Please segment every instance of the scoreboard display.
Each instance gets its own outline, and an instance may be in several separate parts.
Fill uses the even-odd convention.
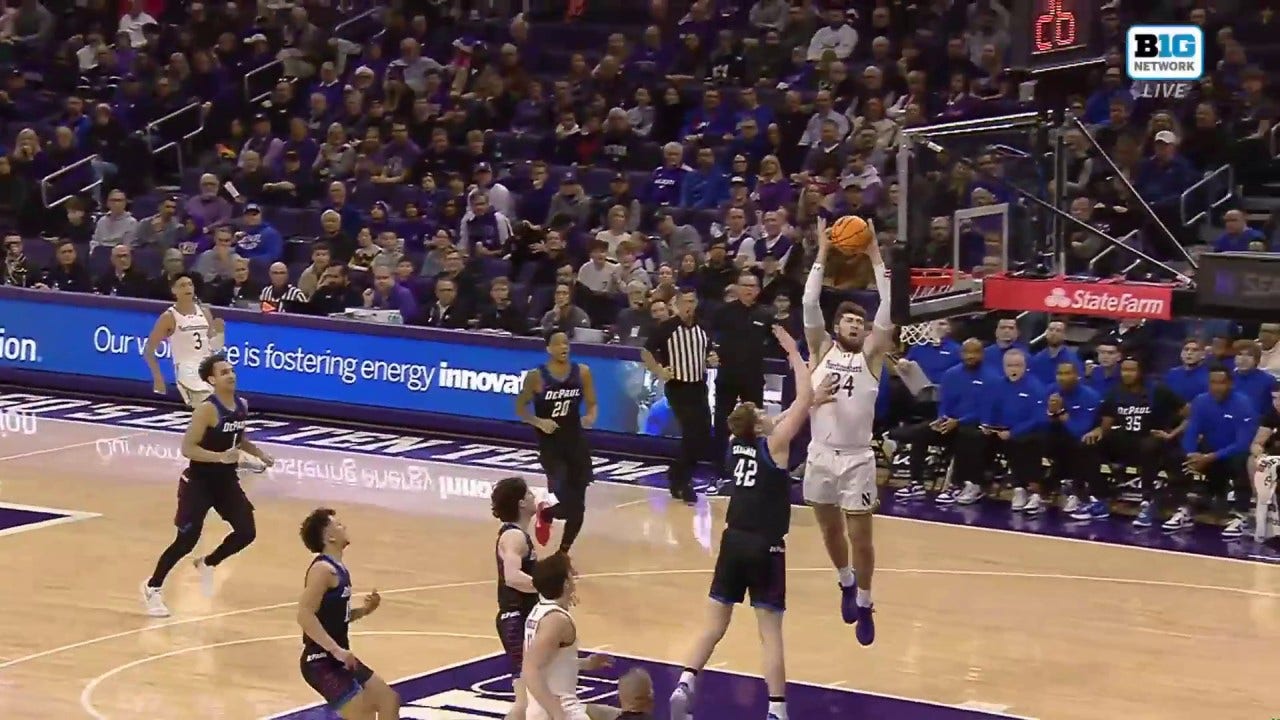
[[[1095,59],[1102,54],[1095,42],[1095,12],[1098,0],[1014,0],[1012,12],[1012,44],[1010,62],[1012,68],[1034,71],[1066,66]]]

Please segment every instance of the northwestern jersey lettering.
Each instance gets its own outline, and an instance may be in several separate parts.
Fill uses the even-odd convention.
[[[342,649],[349,649],[350,600],[352,593],[352,584],[349,572],[343,564],[330,556],[322,554],[314,558],[308,570],[317,563],[323,562],[329,564],[338,575],[338,584],[326,591],[315,614],[322,627]],[[328,652],[304,633],[304,662],[328,656]]]
[[[495,555],[497,562],[497,576],[498,580],[497,599],[500,613],[518,612],[523,616],[527,615],[538,602],[537,593],[525,593],[506,584],[504,566],[495,544]],[[536,559],[534,544],[525,530],[514,523],[505,523],[499,528],[498,541],[509,530],[518,530],[526,541],[527,551],[521,562],[520,570],[527,575],[532,575]]]
[[[167,309],[174,319],[174,329],[169,339],[170,353],[172,361],[175,365],[198,364],[211,353],[209,338],[211,327],[208,317],[201,305],[196,305],[194,314],[186,315],[180,312],[175,305]]]
[[[583,392],[579,364],[572,363],[569,372],[564,378],[557,378],[545,364],[538,367],[543,389],[534,399],[534,413],[537,417],[550,419],[557,423],[560,431],[577,431],[581,429],[581,405],[583,398]]]
[[[787,471],[776,464],[769,452],[766,438],[757,438],[753,443],[735,438],[729,449],[727,460],[727,471],[735,483],[726,514],[726,526],[731,529],[755,534],[773,543],[779,542],[788,534],[791,511],[790,498],[791,477]]]
[[[813,410],[811,418],[811,435],[814,442],[829,449],[857,451],[871,448],[875,406],[879,388],[879,380],[872,372],[862,351],[848,352],[834,342],[812,373],[812,382],[815,390],[822,387],[829,376],[835,379],[836,388],[833,402],[827,403]]]

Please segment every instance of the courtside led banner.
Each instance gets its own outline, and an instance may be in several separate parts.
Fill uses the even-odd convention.
[[[272,323],[253,313],[221,311],[227,319],[226,357],[236,366],[239,387],[244,393],[379,409],[401,410],[488,420],[517,421],[515,402],[524,372],[546,360],[540,342],[487,337],[482,344],[449,342],[450,333],[439,331],[428,338],[389,334],[360,322],[312,320],[308,327],[290,325],[288,318]],[[0,295],[0,367],[82,378],[84,390],[94,390],[94,378],[151,382],[141,354],[156,318],[165,305],[80,296],[73,303],[41,293],[17,291]],[[588,351],[582,344],[574,358],[591,366],[600,412],[595,429],[649,435],[678,435],[678,427],[663,395],[662,383],[639,361],[616,356],[623,352]],[[157,352],[168,384],[173,382],[167,342]],[[777,405],[781,379],[773,375],[767,395]]]
[[[1063,278],[1037,279],[997,275],[985,279],[983,285],[984,306],[991,310],[1047,312],[1068,315],[1081,315],[1120,319],[1172,319],[1173,288],[1167,285],[1121,282],[1075,282]]]

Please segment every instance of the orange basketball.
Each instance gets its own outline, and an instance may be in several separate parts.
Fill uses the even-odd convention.
[[[831,245],[845,254],[853,254],[865,250],[873,239],[871,228],[866,221],[857,216],[843,216],[830,227]]]

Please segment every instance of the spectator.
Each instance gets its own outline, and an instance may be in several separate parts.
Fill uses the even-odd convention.
[[[756,0],[749,9],[748,20],[753,29],[760,33],[770,30],[781,32],[786,26],[789,7],[788,0]]]
[[[551,218],[562,215],[571,219],[575,226],[582,228],[587,224],[591,211],[591,203],[581,185],[575,172],[569,170],[561,179],[559,192],[552,197],[548,212],[547,224],[551,224]]]
[[[803,133],[798,141],[798,145],[809,147],[815,146],[824,140],[823,129],[825,124],[829,122],[834,124],[835,128],[834,133],[835,141],[839,142],[844,140],[850,131],[850,124],[848,118],[842,114],[835,111],[833,105],[833,99],[830,91],[822,90],[816,94],[814,104],[814,111],[805,125]]]
[[[1165,378],[1166,385],[1185,403],[1189,403],[1200,395],[1208,391],[1208,367],[1205,363],[1205,349],[1198,338],[1188,338],[1183,343],[1180,354],[1181,364],[1169,370]]]
[[[108,212],[97,220],[91,242],[93,246],[114,246],[124,244],[129,245],[133,244],[137,236],[139,223],[135,217],[127,211],[127,199],[125,193],[120,190],[113,190],[108,195],[107,200]]]
[[[233,173],[229,190],[238,202],[244,202],[255,203],[261,201],[264,195],[264,188],[269,179],[262,157],[258,152],[251,150],[245,150],[241,155],[240,163]]]
[[[1071,358],[1059,355],[1060,361],[1056,366],[1056,381],[1048,386],[1046,406],[1048,415],[1047,456],[1052,460],[1051,485],[1046,489],[1051,493],[1056,488],[1069,495],[1063,510],[1077,521],[1101,520],[1110,516],[1111,488],[1100,472],[1100,460],[1092,434],[1099,424],[1099,415],[1102,397],[1081,382],[1078,366]],[[1089,493],[1090,498],[1087,504],[1078,499],[1082,492]],[[1066,480],[1077,484],[1067,486]]]
[[[676,142],[669,142],[663,148],[664,164],[652,172],[644,198],[649,205],[660,206],[677,206],[681,203],[688,176],[694,171],[683,163],[683,146]]]
[[[88,293],[93,291],[93,284],[86,268],[79,258],[77,248],[70,241],[62,241],[57,246],[55,253],[55,264],[43,273],[36,287],[69,292]]]
[[[1213,248],[1214,252],[1234,252],[1265,251],[1266,236],[1260,231],[1247,225],[1245,214],[1242,210],[1234,209],[1226,212],[1223,216],[1224,232],[1214,241]],[[1258,243],[1261,247],[1253,244]]]
[[[138,224],[133,244],[142,247],[152,247],[160,249],[168,249],[176,246],[183,231],[183,225],[178,220],[176,216],[178,200],[177,196],[167,196],[158,206],[157,213],[145,219]]]
[[[642,347],[656,324],[649,307],[649,289],[645,284],[638,281],[633,281],[626,286],[627,307],[619,313],[612,332],[613,340],[629,346]]]
[[[478,258],[495,257],[499,258],[507,256],[510,252],[510,243],[512,230],[510,220],[502,213],[494,208],[487,193],[477,192],[470,196],[470,207],[468,212],[463,218],[459,240],[460,247]]]
[[[340,265],[330,265],[325,269],[315,293],[309,297],[308,311],[312,314],[325,316],[342,314],[349,308],[365,307],[361,290],[350,283],[346,266]]]
[[[263,220],[261,206],[254,202],[245,206],[244,214],[242,219],[243,229],[237,240],[236,246],[238,254],[251,260],[276,261],[283,257],[284,241],[278,230]]]
[[[289,269],[283,262],[273,262],[270,267],[268,273],[270,284],[262,289],[259,297],[262,312],[267,313],[276,312],[292,314],[306,311],[308,300],[306,296],[302,291],[289,281]]]
[[[151,289],[148,281],[144,274],[133,266],[132,249],[127,245],[119,245],[111,248],[111,267],[104,272],[94,284],[94,292],[101,295],[140,298],[147,297]]]
[[[827,52],[833,52],[836,59],[845,61],[855,52],[858,42],[858,32],[848,24],[842,7],[837,6],[828,8],[823,16],[827,24],[815,32],[808,46],[807,57],[808,62],[819,62]]]
[[[617,263],[614,269],[614,284],[615,292],[620,293],[633,281],[640,282],[648,288],[652,286],[652,281],[642,261],[638,256],[642,248],[641,244],[633,239],[629,239],[619,245],[617,251]]]
[[[738,276],[738,270],[728,259],[726,242],[722,239],[714,239],[711,244],[705,262],[698,270],[696,285],[700,296],[714,299],[718,301],[724,296],[727,288],[734,283]]]
[[[716,165],[714,151],[710,148],[704,147],[699,150],[697,156],[697,169],[687,174],[683,180],[680,205],[686,208],[701,210],[715,209],[729,198],[729,188],[728,179],[722,170]]]
[[[3,253],[3,266],[0,270],[0,285],[5,285],[13,287],[30,287],[39,281],[39,271],[26,257],[21,236],[11,233],[4,236]]]
[[[224,225],[217,228],[214,232],[214,242],[213,247],[205,251],[198,256],[193,266],[193,271],[201,276],[206,283],[213,283],[221,279],[229,279],[233,277],[236,264],[241,257],[234,252],[235,243],[234,230],[229,226]]]
[[[577,328],[588,328],[592,325],[590,318],[586,312],[572,302],[572,284],[561,283],[556,285],[553,296],[553,307],[543,315],[539,324],[540,332],[545,335],[555,332],[564,332],[572,338]]]
[[[380,264],[372,269],[373,285],[363,292],[363,304],[366,308],[398,311],[406,324],[416,324],[420,317],[418,304],[410,289],[396,282],[393,270],[388,266]]]
[[[231,278],[221,277],[207,286],[207,291],[201,295],[212,305],[246,307],[260,307],[261,285],[251,277],[249,260],[238,256],[233,262],[233,270]]]
[[[1260,349],[1260,368],[1274,375],[1280,375],[1280,335],[1280,324],[1272,323],[1265,323],[1259,326],[1258,341]]]
[[[1172,131],[1163,130],[1156,133],[1154,137],[1155,150],[1153,157],[1144,160],[1139,166],[1137,175],[1134,180],[1135,189],[1153,206],[1164,205],[1175,202],[1185,190],[1195,183],[1199,178],[1198,174],[1182,156],[1178,154],[1178,138]]]
[[[312,201],[317,193],[311,179],[312,175],[309,167],[305,167],[297,150],[289,149],[284,152],[280,169],[269,174],[271,180],[263,184],[262,188],[264,201],[287,207],[304,207]]]
[[[325,272],[332,262],[332,248],[325,242],[316,242],[311,248],[311,263],[300,273],[297,285],[301,291],[309,297],[313,296],[320,284]]]
[[[233,209],[231,203],[219,195],[219,182],[217,176],[210,173],[206,173],[201,176],[199,183],[199,192],[188,200],[184,209],[187,216],[195,219],[197,225],[203,233],[209,232],[217,226],[230,222],[233,216]]]
[[[431,305],[424,319],[424,324],[429,327],[445,329],[463,329],[467,327],[470,319],[467,306],[460,301],[460,291],[457,282],[448,277],[440,277],[435,284],[435,292],[436,302]]]
[[[477,325],[478,329],[503,331],[515,335],[524,335],[528,333],[528,322],[524,315],[511,299],[511,283],[508,278],[498,277],[492,281],[489,291],[489,301],[482,309],[479,315]]]
[[[1019,339],[1019,329],[1016,320],[1010,316],[997,319],[995,331],[995,342],[984,349],[983,367],[990,374],[997,378],[1005,376],[1005,368],[1002,357],[1013,348],[1021,351],[1024,358],[1031,356],[1030,348],[1027,344]]]
[[[152,280],[149,294],[149,298],[165,301],[173,300],[172,287],[174,279],[180,275],[186,273],[185,265],[186,259],[180,249],[173,248],[164,251],[160,275]],[[204,281],[202,276],[198,274],[191,274],[190,277],[195,287],[197,296],[201,296],[204,289]]]

